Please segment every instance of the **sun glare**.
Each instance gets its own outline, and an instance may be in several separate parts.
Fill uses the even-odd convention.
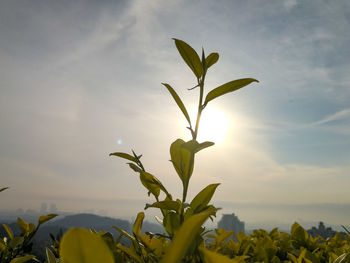
[[[202,113],[199,128],[198,138],[197,138],[199,142],[206,141],[212,141],[215,143],[220,143],[224,140],[227,133],[229,127],[229,123],[228,119],[223,112],[216,108],[210,107],[206,107]]]

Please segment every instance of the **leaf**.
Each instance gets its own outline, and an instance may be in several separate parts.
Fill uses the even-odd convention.
[[[40,225],[48,221],[57,216],[59,215],[56,214],[49,214],[45,216],[40,216],[38,220],[38,225]]]
[[[243,260],[245,259],[241,257],[240,258],[242,259],[231,259],[226,256],[225,256],[209,250],[205,248],[200,248],[200,250],[203,254],[204,255],[205,263],[219,263],[217,262],[224,263],[234,263],[247,262]],[[248,258],[248,256],[244,257],[247,258]]]
[[[259,82],[258,80],[250,78],[246,78],[244,79],[240,79],[229,82],[218,87],[210,91],[207,95],[204,102],[203,106],[205,107],[208,103],[210,101],[214,99],[227,93],[232,92],[241,88],[253,82]]]
[[[3,224],[3,226],[8,234],[11,240],[12,239],[14,238],[13,232],[10,227],[5,224]]]
[[[99,235],[95,234],[88,230],[81,228],[71,228],[63,237],[60,244],[60,262],[65,263],[94,263],[99,262],[110,263],[114,263],[114,259],[112,253],[107,245]]]
[[[143,220],[145,216],[146,215],[142,212],[138,213],[137,217],[133,226],[133,234],[136,236],[138,236],[141,232]]]
[[[161,240],[157,238],[149,236],[150,235],[141,234],[139,237],[140,241],[154,253],[158,256],[161,256],[163,252],[163,244]]]
[[[219,184],[210,184],[198,193],[194,198],[190,204],[190,207],[195,211],[198,209],[202,208],[202,209],[206,207],[210,201],[215,191]]]
[[[164,200],[166,201],[162,201],[156,202],[152,204],[146,204],[145,210],[146,209],[152,207],[158,208],[166,210],[171,210],[178,211],[180,207],[180,203],[176,201],[168,200]]]
[[[166,83],[162,83],[168,90],[177,104],[180,109],[184,115],[186,119],[190,126],[191,124],[190,118],[185,106],[184,105],[182,101],[178,95],[175,91],[170,85]]]
[[[202,76],[202,65],[199,57],[195,50],[189,45],[183,41],[178,39],[173,38],[175,42],[175,44],[181,56],[186,63],[191,69],[198,79]]]
[[[57,263],[56,259],[53,253],[50,249],[46,247],[46,255],[48,263]]]
[[[26,256],[15,258],[10,261],[10,263],[23,263],[35,258],[35,256],[33,255],[26,255]]]
[[[186,143],[181,139],[177,139],[176,141],[171,144],[170,150],[171,160],[175,169],[183,183],[189,182],[188,181],[192,174],[193,170],[194,157],[192,153],[187,149],[183,147],[182,146]]]
[[[116,152],[114,153],[110,153],[109,156],[118,156],[118,157],[126,159],[137,163],[138,160],[133,156],[130,155],[126,153],[120,152]]]
[[[125,231],[116,226],[112,226],[112,228],[116,229],[118,231],[123,235],[133,241],[135,241],[135,238]]]
[[[142,169],[138,167],[138,166],[133,163],[128,163],[129,167],[136,172],[140,172],[139,173],[143,170]]]
[[[162,259],[161,263],[175,263],[180,262],[185,255],[188,249],[194,240],[196,236],[201,228],[202,224],[207,220],[211,213],[217,210],[212,208],[195,215],[191,217],[186,221],[185,221],[176,233],[172,242],[169,246],[163,258]]]
[[[24,237],[22,236],[18,237],[14,237],[14,238],[10,240],[9,245],[9,247],[13,249],[13,250],[17,247],[22,245],[24,241]]]
[[[349,253],[345,253],[341,255],[333,262],[336,263],[340,263],[344,262],[345,263],[345,260],[347,256]]]
[[[164,217],[163,224],[165,229],[168,233],[169,235],[173,236],[179,228],[181,225],[180,218],[179,214],[172,211],[169,211]]]
[[[26,237],[27,236],[33,232],[35,228],[35,225],[31,223],[28,223],[24,221],[20,218],[17,218],[17,223],[20,229],[21,229],[22,235],[23,233]]]
[[[219,58],[219,54],[217,53],[213,53],[209,54],[205,60],[206,60],[206,65],[208,69],[210,67],[217,62]]]
[[[195,140],[190,140],[182,145],[182,147],[188,149],[192,154],[199,152],[201,150],[214,145],[214,143],[212,142],[207,141],[202,143],[199,143]]]
[[[128,255],[130,257],[134,259],[138,262],[141,263],[143,262],[140,256],[137,255],[135,251],[130,248],[124,246],[120,244],[117,244],[117,248],[118,248]]]
[[[3,187],[5,188],[0,188],[0,192],[4,191],[5,190],[10,188],[8,187]]]
[[[161,187],[160,186],[162,185],[158,179],[151,174],[147,172],[141,170],[140,177],[141,182],[146,188],[151,193],[157,198],[159,197]]]

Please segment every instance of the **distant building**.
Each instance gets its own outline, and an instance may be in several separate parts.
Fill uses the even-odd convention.
[[[244,222],[239,220],[237,216],[233,213],[231,214],[223,214],[222,218],[221,219],[218,223],[218,228],[223,228],[227,230],[227,231],[231,231],[232,230],[237,234],[240,232],[245,232],[245,224]]]
[[[319,223],[318,228],[314,227],[310,228],[312,229],[307,230],[308,234],[314,237],[320,236],[324,238],[325,239],[329,238],[334,236],[337,232],[335,231],[330,227],[325,227],[324,223],[322,221],[320,222]],[[347,235],[343,232],[340,232],[343,238]]]
[[[47,212],[47,203],[42,203],[40,209],[40,213],[43,214]]]
[[[56,213],[57,212],[57,208],[55,203],[51,203],[50,206],[50,210],[49,208],[50,213]]]

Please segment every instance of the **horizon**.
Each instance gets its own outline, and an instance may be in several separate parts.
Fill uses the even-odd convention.
[[[0,124],[0,187],[11,187],[1,193],[0,206],[2,210],[37,209],[43,202],[56,204],[59,211],[72,211],[83,210],[108,211],[108,216],[121,214],[132,217],[144,209],[145,203],[152,203],[136,174],[121,160],[108,154],[119,151],[131,153],[131,148],[141,155],[148,171],[158,177],[175,197],[181,197],[181,183],[170,162],[169,146],[177,138],[190,139],[185,121],[162,82],[171,84],[190,110],[197,101],[197,90],[188,91],[195,80],[176,50],[172,37],[184,40],[199,52],[203,46],[206,53],[219,52],[220,60],[208,71],[206,92],[230,80],[250,77],[260,80],[208,105],[207,125],[203,112],[203,126],[211,132],[201,134],[203,140],[213,140],[217,143],[196,157],[196,167],[192,177],[187,202],[208,184],[220,183],[211,203],[223,208],[220,213],[236,213],[245,223],[257,218],[267,221],[322,221],[335,225],[346,225],[350,220],[350,80],[349,76],[350,60],[350,3],[345,0],[329,3],[325,1],[276,0],[262,3],[253,0],[242,2],[234,1],[170,2],[154,1],[147,3],[141,0],[121,1],[66,1],[48,2],[43,0],[18,2],[6,0],[0,3]],[[150,208],[145,211],[148,219],[157,214]]]

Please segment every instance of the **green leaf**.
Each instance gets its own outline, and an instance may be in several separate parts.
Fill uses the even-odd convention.
[[[11,240],[12,239],[14,238],[13,232],[10,227],[5,224],[3,224],[3,226],[8,234]]]
[[[175,263],[180,262],[185,255],[188,249],[194,240],[196,236],[200,230],[203,223],[207,220],[211,213],[217,210],[212,208],[195,215],[194,215],[187,220],[182,225],[176,233],[172,242],[169,246],[164,256],[161,261],[161,263]]]
[[[203,209],[208,205],[215,191],[219,184],[210,184],[198,193],[194,198],[190,204],[190,206],[196,213],[196,210]]]
[[[234,263],[247,262],[243,260],[245,259],[241,257],[239,258],[241,259],[231,259],[226,256],[225,256],[209,250],[205,248],[200,248],[200,251],[203,253],[204,257],[205,263],[219,263],[217,262],[224,263]],[[248,256],[244,257],[247,258],[248,258]]]
[[[120,152],[116,152],[114,153],[110,153],[109,156],[117,156],[121,158],[122,158],[135,162],[137,162],[137,159],[133,156],[130,155],[126,153]]]
[[[38,225],[40,225],[48,221],[57,216],[59,215],[56,214],[49,214],[45,216],[40,216],[38,220]]]
[[[133,163],[128,163],[129,167],[136,172],[140,172],[139,173],[143,170],[142,169],[138,167],[138,166]]]
[[[182,147],[188,149],[192,154],[199,152],[201,150],[214,145],[214,143],[212,142],[207,141],[202,143],[199,143],[195,140],[190,140],[182,145]]]
[[[206,65],[208,69],[210,67],[217,62],[219,58],[219,54],[217,53],[213,53],[209,54],[205,60],[206,60]]]
[[[180,109],[184,115],[189,124],[190,126],[191,124],[190,118],[185,106],[180,98],[173,88],[168,84],[166,83],[162,83],[168,90],[177,104]]]
[[[341,255],[333,262],[336,263],[340,263],[345,262],[343,263],[347,262],[345,260],[347,256],[349,253],[345,253]]]
[[[26,255],[26,256],[15,258],[10,261],[10,263],[23,263],[35,258],[35,256],[33,255]]]
[[[158,179],[151,174],[147,172],[143,171],[141,171],[140,175],[140,179],[142,183],[146,188],[151,193],[157,198],[159,197],[160,191],[162,185]]]
[[[182,146],[186,143],[181,139],[177,139],[176,141],[171,144],[170,150],[171,160],[175,169],[183,183],[189,182],[188,181],[191,176],[193,171],[194,155],[187,149]]]
[[[241,88],[253,82],[259,82],[258,80],[250,78],[246,78],[244,79],[240,79],[229,82],[218,87],[209,92],[206,97],[203,106],[205,107],[208,103],[210,101],[214,99],[227,93],[232,92]]]
[[[167,210],[171,210],[178,211],[180,207],[180,203],[176,201],[168,200],[164,200],[166,201],[162,201],[156,202],[152,204],[146,204],[145,210],[146,209],[150,207],[153,207],[162,209]]]
[[[180,219],[180,215],[178,213],[171,211],[164,216],[163,225],[168,234],[172,236],[174,235],[181,225]]]
[[[120,244],[117,244],[117,248],[118,248],[128,255],[130,257],[136,260],[137,262],[142,263],[143,261],[140,256],[137,255],[135,251],[130,248],[124,246]]]
[[[31,223],[28,223],[24,221],[20,218],[17,218],[17,223],[19,227],[21,230],[22,234],[24,234],[26,236],[30,235],[35,229],[35,225]]]
[[[8,187],[3,187],[5,188],[0,188],[0,192],[4,191],[5,190],[10,188]]]
[[[136,236],[138,236],[141,232],[143,220],[145,216],[146,215],[142,212],[138,213],[137,217],[133,226],[133,234]]]
[[[133,241],[135,241],[135,238],[125,231],[116,226],[112,226],[112,228],[116,229],[118,231],[123,235],[129,239]]]
[[[13,249],[13,250],[17,247],[22,245],[24,241],[24,237],[22,236],[18,237],[14,237],[14,238],[10,240],[9,245],[9,247]]]
[[[107,245],[99,235],[95,234],[88,230],[81,228],[71,228],[63,237],[60,244],[60,262],[65,263],[94,263],[99,262],[110,263],[114,263],[113,255]]]
[[[175,44],[181,56],[186,63],[191,69],[198,79],[202,76],[202,65],[199,57],[196,51],[189,45],[183,41],[178,39],[173,38],[175,42]]]
[[[57,261],[53,253],[50,249],[46,247],[46,255],[48,263],[57,263]]]

